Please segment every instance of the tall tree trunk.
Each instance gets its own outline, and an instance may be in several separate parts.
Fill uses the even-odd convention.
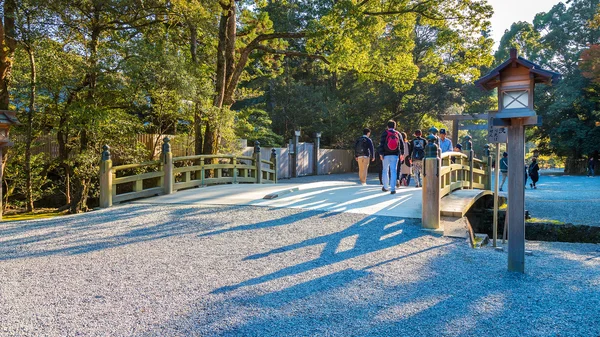
[[[9,88],[10,74],[12,70],[12,64],[16,46],[15,31],[15,19],[16,5],[14,0],[5,0],[3,8],[3,19],[0,23],[0,110],[9,110]]]
[[[228,78],[227,70],[233,66],[233,60],[226,61],[227,56],[233,54],[232,48],[232,43],[235,44],[235,40],[232,41],[229,35],[231,20],[233,21],[233,26],[235,26],[235,14],[234,10],[235,2],[232,0],[229,5],[221,5],[223,9],[219,26],[217,53],[217,64],[215,90],[215,96],[213,102],[213,106],[218,109],[222,109],[225,92]],[[204,135],[203,153],[208,154],[216,154],[218,151],[218,125],[210,115],[207,122]]]
[[[71,176],[71,168],[68,163],[69,151],[67,145],[69,133],[68,126],[68,112],[63,111],[59,118],[59,122],[57,135],[58,149],[58,155],[61,167],[63,168],[65,176],[65,189],[66,205],[71,205],[71,186],[70,182]]]
[[[99,24],[100,20],[99,10],[96,10],[92,21],[93,25],[89,45],[90,57],[88,63],[88,71],[86,75],[88,84],[87,99],[87,105],[95,105],[95,91],[98,74],[98,58],[97,54],[99,41],[100,36],[102,32],[102,28]],[[82,174],[73,176],[72,187],[72,198],[69,211],[71,213],[79,213],[87,210],[87,201],[91,182],[89,177],[84,173]],[[80,137],[80,154],[85,154],[89,147],[88,128],[91,123],[85,123],[81,130]],[[76,162],[75,165],[82,164]]]
[[[31,147],[33,140],[33,124],[35,109],[36,87],[36,67],[33,48],[29,45],[26,49],[28,54],[30,63],[30,93],[29,112],[27,118],[26,145],[25,143],[25,162],[26,184],[26,198],[27,206],[26,204],[27,211],[31,212],[34,208],[31,162]]]
[[[201,104],[196,101],[194,109],[194,128],[195,146],[194,151],[195,149],[195,155],[199,155],[203,153],[202,122],[202,117]]]

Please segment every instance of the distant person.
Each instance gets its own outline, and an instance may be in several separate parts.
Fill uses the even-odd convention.
[[[412,169],[415,176],[415,187],[422,187],[421,176],[421,172],[423,169],[423,160],[425,156],[425,147],[427,143],[425,139],[421,137],[422,131],[417,129],[414,133],[415,138],[411,142],[411,149]]]
[[[532,183],[530,183],[530,187],[534,189],[536,189],[536,183],[538,182],[539,178],[539,168],[536,157],[533,157],[532,160],[531,164],[529,165],[528,172],[529,176],[531,179]]]
[[[359,179],[361,184],[365,187],[368,172],[369,162],[375,160],[375,156],[374,147],[371,139],[370,138],[371,131],[368,127],[363,130],[363,135],[356,140],[355,145],[355,159],[358,163],[359,169]]]
[[[410,183],[412,170],[411,169],[411,148],[410,143],[406,141],[407,139],[407,135],[404,131],[401,134],[404,140],[404,148],[409,150],[405,153],[404,160],[400,161],[400,174],[401,174],[399,182],[399,186],[409,186]]]
[[[588,172],[587,176],[595,176],[595,166],[594,157],[592,156],[591,155],[588,161]]]
[[[442,153],[448,152],[452,152],[453,150],[452,141],[448,138],[446,136],[446,129],[441,128],[439,132],[440,133],[439,140],[439,145]]]
[[[503,186],[507,178],[508,174],[508,156],[507,152],[503,152],[503,157],[504,158],[500,159],[500,171],[502,175],[502,181],[499,188],[499,192],[503,190]]]
[[[396,126],[396,121],[390,120],[387,124],[387,130],[384,131],[381,136],[378,151],[383,164],[382,173],[382,180],[383,184],[382,191],[386,192],[390,190],[392,195],[396,193],[397,166],[399,160],[403,160],[405,151],[404,146],[404,141],[401,134],[395,130]]]
[[[462,145],[459,143],[457,143],[454,148],[453,151],[456,152],[461,152],[462,154]],[[454,163],[455,163],[456,158],[454,157],[455,156],[451,157],[451,162]]]
[[[526,163],[525,162],[524,169],[524,187],[526,188],[528,177],[528,167]]]

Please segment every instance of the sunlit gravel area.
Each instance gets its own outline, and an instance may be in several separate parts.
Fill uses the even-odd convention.
[[[526,257],[526,275],[507,273],[507,254],[490,248],[470,249],[464,240],[447,238],[420,229],[419,221],[390,217],[308,210],[241,206],[210,206],[131,204],[74,216],[24,222],[0,223],[0,336],[600,336],[600,245],[538,242],[528,242],[527,246],[534,254]]]

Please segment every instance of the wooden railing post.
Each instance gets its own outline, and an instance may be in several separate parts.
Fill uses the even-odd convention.
[[[112,198],[113,194],[112,187],[112,162],[108,145],[104,145],[102,155],[100,169],[100,208],[107,208],[112,206]]]
[[[261,182],[262,184],[262,167],[260,153],[260,145],[259,141],[255,141],[254,151],[254,155],[256,171],[256,183],[260,184]]]
[[[474,170],[473,172],[474,166],[474,152],[472,148],[472,140],[471,142],[472,137],[468,135],[466,136],[465,137],[466,149],[469,153],[469,189],[473,189],[474,175]]]
[[[491,190],[492,182],[492,174],[491,167],[492,159],[490,149],[490,144],[487,144],[484,146],[485,150],[485,154],[487,159],[486,174],[484,184],[486,190]]]
[[[274,147],[271,151],[271,157],[270,159],[272,163],[272,167],[274,172],[273,175],[273,182],[276,183],[277,183],[278,168],[277,164],[276,153],[276,151]]]
[[[429,142],[425,150],[425,156],[423,166],[423,178],[422,201],[422,227],[432,229],[438,229],[440,225],[440,170],[441,161],[438,155],[438,147],[435,143],[435,136],[429,135],[427,138]]]
[[[163,188],[164,194],[172,194],[174,185],[173,164],[170,140],[167,136],[163,139],[162,152],[161,157],[162,157],[164,173],[164,178],[163,182],[164,182]]]
[[[238,174],[237,165],[237,159],[234,155],[231,160],[231,163],[233,166],[232,170],[233,182],[231,183],[235,184],[239,183],[237,181]]]

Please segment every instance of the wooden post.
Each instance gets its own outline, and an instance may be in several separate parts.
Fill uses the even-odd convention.
[[[452,144],[456,145],[457,143],[458,145],[459,124],[460,126],[458,118],[453,120],[452,139]]]
[[[524,273],[525,245],[525,227],[524,192],[524,185],[523,162],[525,153],[524,148],[524,130],[523,119],[517,118],[513,118],[508,129],[508,152],[509,156],[508,179],[508,188],[509,227],[508,234],[509,238],[508,247],[508,270],[516,272]]]
[[[316,132],[315,135],[314,145],[313,156],[313,175],[318,175],[319,173],[319,158],[320,144],[321,132]]]
[[[425,150],[425,157],[423,161],[423,178],[422,201],[422,227],[432,229],[438,229],[440,225],[440,174],[439,176],[441,162],[438,153],[438,146],[434,143],[435,137],[431,135],[427,137],[429,142]]]
[[[473,189],[474,175],[474,170],[473,172],[474,166],[474,152],[472,148],[472,143],[471,139],[472,139],[470,135],[466,135],[465,138],[466,149],[468,152],[469,168],[470,166],[469,173],[469,189]]]
[[[205,170],[204,166],[205,162],[204,163],[204,158],[200,158],[200,174],[201,186],[203,186],[206,184],[204,183],[205,177]]]
[[[494,198],[493,221],[493,246],[496,247],[497,245],[498,217],[499,197],[498,193],[499,185],[498,187],[499,181],[499,166],[500,144],[496,143],[495,149],[495,153],[496,163],[494,170]]]
[[[113,194],[112,189],[112,162],[108,145],[104,145],[102,155],[100,169],[100,204],[99,202],[101,208],[107,208],[112,206],[112,198]]]
[[[237,184],[238,171],[237,168],[237,161],[236,157],[234,157],[231,159],[233,166],[232,172],[233,178],[233,184]]]
[[[277,179],[278,174],[278,168],[277,164],[276,151],[274,147],[271,151],[271,160],[274,173],[273,174],[273,182],[277,184],[278,178]]]
[[[296,130],[298,131],[294,131],[293,153],[292,172],[292,177],[297,177],[297,171],[298,147],[299,139],[301,132],[302,131]]]
[[[486,175],[484,183],[484,187],[487,191],[492,189],[492,174],[491,167],[492,159],[490,149],[490,144],[486,144],[485,147],[485,154],[487,158],[486,173]]]
[[[259,141],[255,141],[254,151],[254,155],[256,171],[256,183],[261,185],[262,181],[262,169],[260,153],[260,145]]]
[[[173,164],[171,148],[170,144],[170,140],[167,136],[163,139],[162,152],[161,156],[163,161],[164,175],[164,183],[163,188],[164,194],[172,194],[173,192],[174,183]]]

